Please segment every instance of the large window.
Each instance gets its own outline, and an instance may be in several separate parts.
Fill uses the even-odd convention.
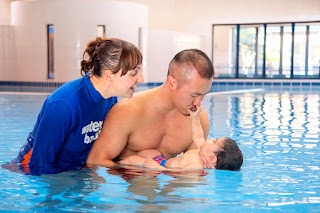
[[[320,22],[311,22],[307,23],[272,23],[250,24],[241,24],[213,25],[213,47],[212,58],[216,73],[216,77],[225,78],[288,78],[319,78],[320,46]]]

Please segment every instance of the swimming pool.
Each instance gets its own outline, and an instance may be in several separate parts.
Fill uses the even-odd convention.
[[[237,172],[213,170],[206,170],[207,174],[198,174],[194,173],[169,175],[165,174],[155,175],[149,172],[136,170],[112,170],[100,167],[95,170],[87,169],[72,171],[51,175],[33,176],[16,173],[0,168],[0,211],[16,211],[39,212],[49,211],[70,212],[206,212],[320,212],[320,155],[319,139],[320,135],[320,94],[315,91],[293,91],[289,93],[285,91],[277,92],[258,89],[245,91],[231,92],[223,92],[210,94],[204,99],[203,106],[209,112],[211,125],[210,137],[230,136],[237,141],[244,155],[244,163],[241,171]],[[14,158],[32,127],[46,95],[4,94],[0,94],[0,116],[1,120],[0,129],[0,165]]]

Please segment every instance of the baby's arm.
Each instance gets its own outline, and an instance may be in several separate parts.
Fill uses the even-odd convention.
[[[133,155],[129,156],[122,160],[117,163],[128,165],[142,166],[147,158],[153,158],[158,156],[162,154],[157,150],[155,149],[148,149],[146,150],[140,151],[135,155]]]
[[[166,167],[159,165],[156,161],[151,158],[146,158],[143,164],[144,169],[145,168],[149,168],[152,169],[150,168],[156,169],[161,171],[168,170]]]
[[[201,123],[199,117],[200,111],[201,113],[201,108],[200,106],[196,106],[196,110],[194,111],[188,110],[189,113],[192,120],[192,136],[193,142],[195,145],[198,150],[202,144],[204,144],[205,141],[204,134]]]

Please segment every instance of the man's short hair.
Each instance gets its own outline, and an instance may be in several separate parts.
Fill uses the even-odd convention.
[[[188,71],[195,69],[199,75],[200,77],[204,78],[209,79],[213,78],[214,74],[214,70],[213,65],[211,61],[207,55],[202,51],[197,49],[186,49],[176,54],[169,64],[168,75],[172,75],[176,77],[177,78],[181,77],[181,78],[186,76],[189,74]]]

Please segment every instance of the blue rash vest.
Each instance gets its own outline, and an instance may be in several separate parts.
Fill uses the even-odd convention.
[[[55,173],[70,167],[80,167],[85,164],[89,152],[94,142],[97,138],[102,128],[103,122],[108,112],[117,101],[116,97],[105,99],[102,96],[93,86],[88,77],[83,77],[67,83],[63,85],[50,95],[46,100],[39,114],[33,130],[22,147],[17,158],[12,162],[21,164],[26,172],[31,173],[31,168],[45,168],[41,173]],[[57,167],[59,171],[47,171]]]

